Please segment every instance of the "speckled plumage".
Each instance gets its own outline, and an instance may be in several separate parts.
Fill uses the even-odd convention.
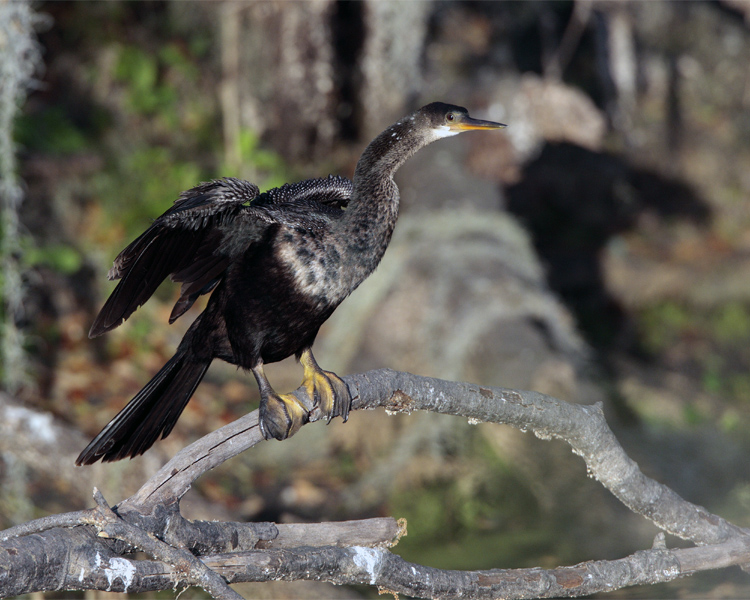
[[[349,398],[343,382],[333,374],[321,370],[309,351],[319,329],[336,307],[377,267],[390,240],[398,216],[399,194],[392,174],[420,148],[454,130],[449,126],[454,117],[475,123],[462,108],[434,102],[388,128],[367,147],[358,164],[352,181],[337,175],[290,184],[262,193],[251,183],[230,177],[209,182],[182,193],[175,203],[117,257],[108,277],[121,280],[92,325],[91,338],[117,327],[151,296],[166,276],[183,285],[170,317],[171,323],[185,313],[201,295],[213,292],[205,310],[191,325],[173,357],[81,453],[78,464],[115,460],[144,453],[158,438],[168,435],[214,357],[253,371],[261,390],[261,426],[266,436],[281,439],[293,434],[307,417],[303,410],[292,405],[295,400],[275,395],[263,373],[262,364],[278,361],[291,355],[302,356],[310,392],[325,397],[327,415],[347,417]]]

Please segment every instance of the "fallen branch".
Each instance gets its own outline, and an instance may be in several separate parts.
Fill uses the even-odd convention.
[[[139,592],[199,584],[216,598],[236,597],[226,582],[311,579],[342,583],[372,584],[382,590],[429,598],[486,597],[526,598],[573,597],[630,586],[663,582],[704,570],[750,563],[750,532],[682,499],[671,489],[645,476],[622,448],[605,422],[601,407],[570,404],[542,394],[445,381],[388,370],[377,370],[344,378],[354,396],[353,410],[379,408],[397,412],[424,410],[465,417],[475,422],[503,423],[534,432],[540,439],[564,439],[585,462],[590,473],[633,511],[652,520],[659,528],[701,546],[696,548],[668,550],[660,539],[655,547],[618,560],[589,562],[571,567],[464,572],[441,570],[408,563],[386,549],[404,532],[392,518],[339,524],[289,525],[187,521],[179,514],[179,501],[199,476],[261,441],[256,410],[186,447],[145,483],[138,492],[110,510],[101,497],[98,508],[34,521],[0,533],[0,597],[50,589],[98,589]],[[140,547],[157,560],[135,560],[126,553]],[[7,575],[11,571],[42,574],[14,583]],[[297,390],[299,400],[311,407],[303,390]],[[321,417],[313,411],[311,421]]]

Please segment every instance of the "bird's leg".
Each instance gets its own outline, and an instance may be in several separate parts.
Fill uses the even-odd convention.
[[[348,387],[341,378],[331,372],[322,370],[316,361],[309,347],[301,353],[300,360],[304,370],[304,377],[302,385],[306,388],[309,397],[327,418],[329,423],[334,416],[341,416],[343,420],[347,421],[351,403],[351,397]]]
[[[282,440],[292,436],[309,420],[309,412],[293,394],[279,394],[274,391],[265,374],[262,363],[251,369],[259,385],[261,397],[260,408],[260,428],[265,439],[273,438]],[[334,416],[341,416],[343,420],[347,421],[351,403],[351,396],[347,385],[334,373],[322,370],[316,361],[309,347],[301,353],[300,362],[305,370],[302,384],[315,407],[319,408],[329,422]]]
[[[260,414],[259,421],[261,432],[265,439],[274,438],[278,440],[283,440],[295,434],[303,424],[307,423],[309,419],[309,412],[293,394],[278,395],[272,388],[264,372],[263,364],[261,363],[251,369],[258,383],[261,397],[259,410]]]

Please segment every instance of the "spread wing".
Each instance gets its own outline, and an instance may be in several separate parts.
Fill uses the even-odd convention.
[[[341,176],[330,175],[325,178],[310,179],[272,189],[259,195],[253,203],[254,207],[281,208],[289,208],[291,204],[297,207],[308,207],[314,210],[321,210],[326,211],[327,208],[342,209],[347,206],[352,193],[353,185],[351,180]]]
[[[222,229],[244,211],[245,205],[257,197],[259,190],[254,184],[234,178],[226,178],[202,184],[182,193],[171,208],[154,221],[152,225],[117,256],[108,278],[121,280],[106,302],[92,325],[89,336],[95,337],[117,327],[150,298],[156,289],[167,276],[172,275],[172,279],[183,283],[180,297],[170,317],[170,323],[185,312],[201,294],[211,291],[219,282],[232,257],[218,251],[223,237]],[[268,226],[260,219],[259,226]]]
[[[326,178],[308,180],[275,188],[262,194],[254,184],[234,178],[226,178],[202,184],[181,194],[170,209],[154,221],[152,225],[117,256],[107,277],[120,280],[92,325],[89,336],[95,337],[117,327],[147,301],[166,277],[182,284],[180,296],[172,311],[169,321],[173,322],[188,310],[201,295],[211,292],[221,280],[235,253],[242,253],[253,242],[263,238],[263,232],[274,224],[316,228],[325,222],[340,215],[348,202],[352,191],[352,182],[344,177],[330,176]],[[228,237],[235,239],[242,236],[245,245],[229,242]]]

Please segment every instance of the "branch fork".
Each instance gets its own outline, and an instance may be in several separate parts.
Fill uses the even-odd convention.
[[[502,423],[533,432],[541,439],[561,438],[584,460],[590,473],[631,510],[653,521],[661,530],[693,542],[697,547],[669,550],[663,532],[656,537],[653,547],[616,560],[594,561],[553,569],[497,569],[467,572],[442,570],[409,563],[388,550],[405,534],[405,523],[388,518],[336,523],[303,524],[243,523],[188,521],[179,513],[179,501],[200,475],[262,441],[256,410],[185,447],[132,496],[111,508],[98,490],[94,489],[95,509],[41,518],[0,533],[0,597],[50,589],[101,589],[136,592],[197,585],[216,598],[237,600],[240,596],[228,585],[235,582],[306,579],[373,585],[383,592],[429,598],[525,598],[574,597],[631,586],[663,582],[704,570],[750,564],[750,532],[679,497],[673,490],[645,476],[627,455],[606,423],[601,405],[586,406],[567,403],[539,393],[445,381],[384,369],[345,377],[353,398],[352,410],[382,408],[394,412],[425,410],[459,416],[475,422]],[[20,582],[2,575],[44,560],[51,566],[48,576]],[[143,550],[152,560],[137,560],[127,555],[135,549]],[[295,391],[301,401],[307,400],[304,389]],[[310,422],[322,418],[313,410]]]

